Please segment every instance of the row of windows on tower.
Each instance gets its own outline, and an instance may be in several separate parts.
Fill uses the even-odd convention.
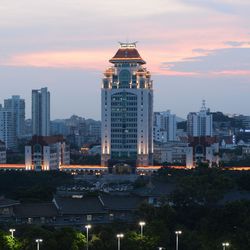
[[[126,133],[122,134],[118,133],[119,134],[113,133],[111,137],[114,138],[137,138],[137,134],[124,134]]]
[[[138,82],[136,81],[129,82],[125,82],[119,81],[121,82],[115,81],[113,81],[111,86],[113,90],[114,89],[118,89],[121,88],[128,89],[132,88],[133,89],[138,89],[136,88],[144,89],[151,88],[151,84],[143,79]],[[108,89],[109,87],[109,81],[108,79],[104,79],[103,82],[103,88]]]
[[[137,129],[133,128],[126,128],[128,134],[129,132],[131,134],[132,133],[136,133],[137,135]],[[133,127],[134,127],[134,126],[133,125]]]
[[[131,63],[125,62],[123,63],[115,63],[114,66],[119,68],[123,68],[136,67],[140,65],[139,63]]]
[[[112,139],[111,141],[112,145],[114,143],[127,144],[125,143],[130,144],[134,144],[132,143],[137,144],[137,140],[131,139]]]
[[[126,83],[127,84],[123,83],[113,82],[112,87],[112,89],[120,89],[118,88],[129,89],[127,88],[137,89],[139,87],[140,89],[149,88],[145,82],[140,82],[138,86],[135,82],[134,84]],[[107,87],[109,86],[104,84],[104,88],[109,88]]]
[[[112,99],[110,100],[115,101],[136,101],[137,100],[137,96],[124,96],[126,97],[119,96],[115,96],[117,97],[112,97]],[[104,99],[107,100],[107,98]]]
[[[133,108],[135,107],[115,107],[117,108],[112,108],[111,111],[114,112],[124,112],[137,111],[137,107]]]
[[[126,93],[122,92],[124,93],[117,93],[112,95],[111,101],[115,102],[116,101],[120,102],[121,101],[137,101],[137,96],[134,94],[130,93]],[[107,91],[105,91],[105,103],[107,106]],[[143,91],[141,91],[141,102],[143,102]]]
[[[126,106],[137,106],[137,102],[131,101],[127,101],[123,102],[119,101],[115,101],[113,102],[112,100],[111,105],[112,106],[123,106],[121,107]],[[106,103],[105,105],[107,105]]]
[[[110,126],[113,127],[122,127],[124,130],[125,126],[127,128],[137,127],[137,123],[130,123],[125,122],[121,123],[115,123],[115,126],[112,126],[113,124]]]
[[[112,112],[111,115],[111,117],[137,117],[137,113],[135,112],[125,112],[127,113],[123,112],[125,113],[119,112],[115,113],[117,112]],[[107,116],[106,114],[105,116]]]
[[[126,92],[120,92],[112,95],[112,100],[137,100],[137,96],[135,94]],[[105,100],[107,100],[107,89],[105,92]],[[143,100],[143,90],[141,90],[141,97]]]
[[[122,148],[129,149],[137,149],[137,144],[129,145],[114,144],[112,144],[111,147],[113,149],[124,149]]]
[[[124,123],[122,119],[116,118],[111,118],[111,123],[112,121],[111,127],[118,127],[122,126],[123,122]],[[137,118],[126,118],[125,122],[127,123],[132,122],[136,123],[137,122]],[[121,123],[118,123],[119,122]]]

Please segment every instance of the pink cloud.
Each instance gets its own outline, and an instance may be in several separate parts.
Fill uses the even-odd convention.
[[[105,63],[105,58],[110,58],[113,52],[103,51],[96,51],[90,50],[86,51],[80,50],[78,51],[56,51],[38,52],[22,54],[18,54],[13,56],[9,58],[4,62],[0,63],[3,65],[14,66],[21,66],[44,67],[48,67],[69,68],[76,68],[95,69],[99,69],[104,67]]]

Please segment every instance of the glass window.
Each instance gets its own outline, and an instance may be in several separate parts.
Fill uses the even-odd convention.
[[[131,81],[131,75],[129,71],[127,70],[122,70],[119,75],[119,87],[122,88],[127,88],[131,87],[129,85]]]

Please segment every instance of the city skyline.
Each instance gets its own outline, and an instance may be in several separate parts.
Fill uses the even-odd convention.
[[[100,120],[101,107],[100,98],[93,98],[94,95],[100,97],[100,89],[103,70],[107,65],[108,58],[112,58],[119,45],[116,41],[139,41],[138,47],[142,56],[146,61],[151,71],[155,86],[154,111],[163,111],[169,109],[179,116],[185,118],[189,111],[197,111],[200,107],[201,100],[206,99],[211,111],[221,111],[227,113],[239,113],[250,115],[249,107],[243,100],[247,100],[250,89],[249,71],[250,61],[250,36],[249,29],[250,19],[248,15],[250,8],[250,3],[244,0],[238,1],[198,1],[192,0],[188,1],[176,0],[146,2],[139,0],[135,2],[128,1],[124,4],[111,0],[104,3],[96,1],[89,2],[85,1],[54,1],[50,3],[46,1],[37,1],[35,5],[31,0],[27,0],[17,3],[4,1],[0,6],[1,11],[0,32],[2,39],[0,43],[0,83],[1,89],[0,104],[5,99],[13,95],[19,95],[26,100],[26,117],[31,118],[31,90],[47,86],[51,93],[51,115],[52,119],[68,117],[73,114]]]

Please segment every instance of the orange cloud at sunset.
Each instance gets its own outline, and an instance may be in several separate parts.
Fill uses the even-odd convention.
[[[104,51],[84,51],[58,51],[38,52],[23,54],[18,54],[13,56],[9,58],[6,62],[2,63],[3,65],[12,66],[22,66],[43,67],[55,67],[62,68],[60,67],[73,68],[98,69],[102,68],[105,64],[105,59],[111,57],[112,54]]]

